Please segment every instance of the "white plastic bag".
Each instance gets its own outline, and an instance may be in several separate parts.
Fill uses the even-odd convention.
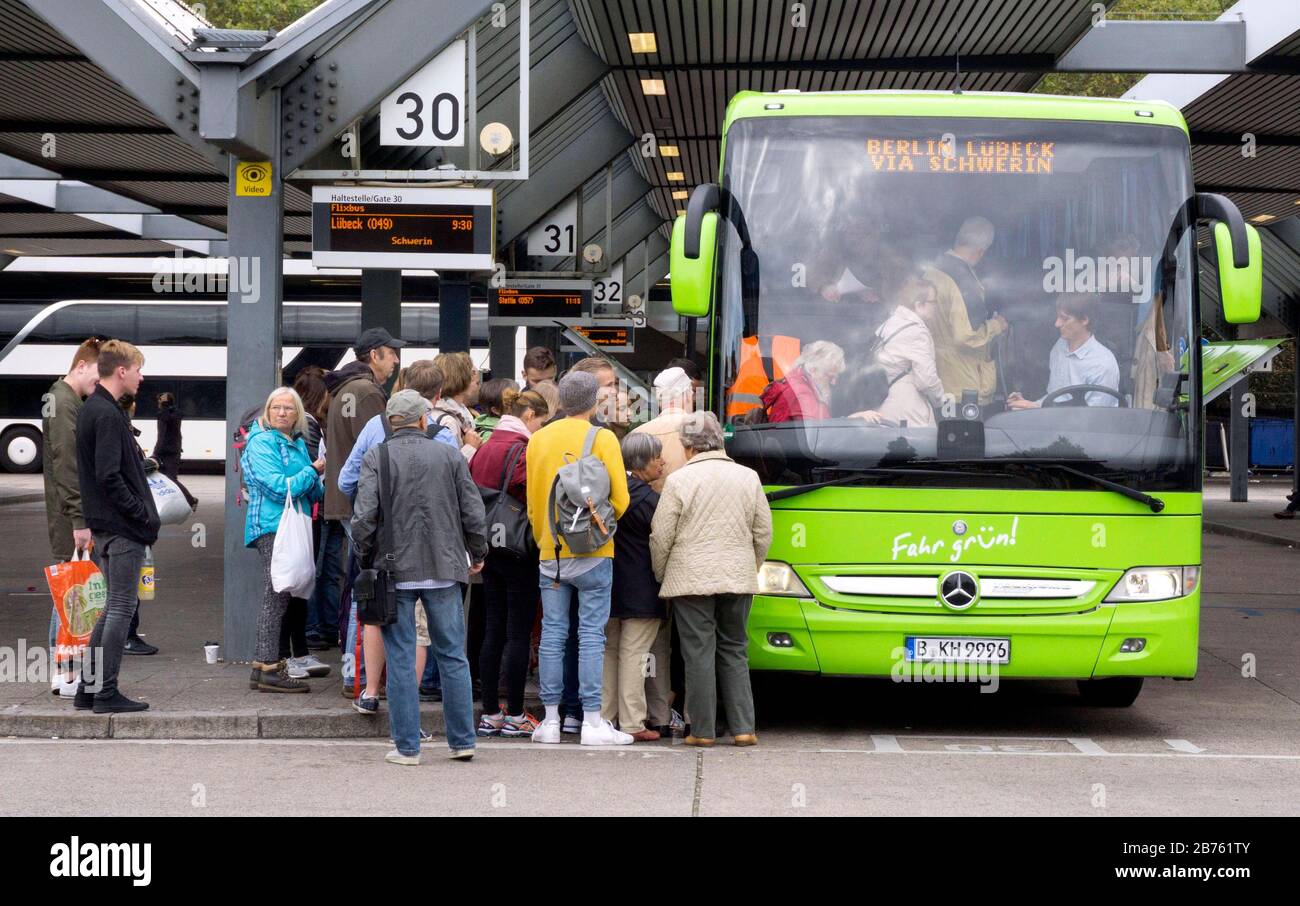
[[[161,472],[155,471],[147,476],[148,484],[162,525],[180,524],[188,521],[192,513],[191,507],[177,484]]]
[[[287,491],[284,508],[274,540],[271,567],[272,589],[277,592],[289,592],[294,598],[309,598],[315,583],[315,560],[312,537],[311,517],[294,505],[291,495]]]

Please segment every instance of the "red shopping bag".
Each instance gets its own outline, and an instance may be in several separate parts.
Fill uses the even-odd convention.
[[[88,550],[74,554],[74,560],[46,567],[45,573],[59,621],[56,643],[56,657],[60,662],[80,657],[106,604],[107,590],[106,580],[96,564],[90,560]]]

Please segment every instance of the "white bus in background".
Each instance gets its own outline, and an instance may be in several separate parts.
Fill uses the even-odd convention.
[[[135,425],[140,431],[139,444],[148,454],[156,441],[156,396],[164,391],[174,394],[182,419],[183,461],[223,461],[229,438],[225,418],[225,300],[196,300],[174,295],[164,300],[73,299],[54,302],[0,302],[0,472],[39,472],[41,467],[41,401],[55,379],[65,374],[79,343],[89,336],[124,338],[138,346],[145,357],[144,379],[138,395]],[[318,364],[331,370],[354,359],[350,346],[360,329],[360,302],[324,301],[285,301],[282,322],[282,368],[288,376],[305,364]],[[403,365],[436,355],[437,303],[403,303]],[[472,356],[480,369],[488,366],[486,307],[475,303],[471,312]],[[522,371],[524,330],[516,330],[514,378]]]

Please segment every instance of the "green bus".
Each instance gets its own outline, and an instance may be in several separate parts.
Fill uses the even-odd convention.
[[[1126,707],[1138,696],[1145,676],[1192,679],[1197,669],[1201,549],[1202,434],[1198,224],[1218,259],[1218,296],[1227,322],[1244,324],[1260,317],[1260,238],[1229,199],[1193,189],[1188,128],[1178,109],[1161,102],[959,92],[738,93],[726,110],[719,183],[696,186],[673,226],[670,283],[677,314],[709,318],[707,406],[722,417],[730,457],[759,471],[771,501],[774,536],[749,619],[751,669],[847,676],[893,676],[990,671],[1002,678],[1073,679],[1090,703]]]

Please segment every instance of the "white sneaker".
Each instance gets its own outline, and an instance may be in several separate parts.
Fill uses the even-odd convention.
[[[531,738],[533,742],[557,744],[561,741],[561,725],[558,719],[543,720],[534,731]]]
[[[394,764],[408,766],[417,766],[421,763],[419,754],[413,755],[403,755],[396,748],[385,755],[385,761]]]
[[[306,667],[301,664],[302,659],[292,658],[286,659],[286,667],[288,675],[291,679],[302,680],[307,679],[310,675]]]
[[[328,676],[331,671],[330,665],[323,663],[314,655],[309,654],[301,658],[291,659],[297,662],[299,666],[306,670],[308,677],[317,678]]]
[[[582,731],[582,719],[574,716],[566,716],[563,720],[562,730],[563,734],[576,735]]]
[[[602,720],[599,725],[594,727],[584,722],[581,731],[581,744],[593,746],[624,745],[631,745],[635,741],[631,735],[616,729],[609,720]]]
[[[57,695],[61,698],[71,698],[75,697],[78,684],[78,680],[74,678],[71,682],[65,682],[61,675],[52,680],[52,693]]]

